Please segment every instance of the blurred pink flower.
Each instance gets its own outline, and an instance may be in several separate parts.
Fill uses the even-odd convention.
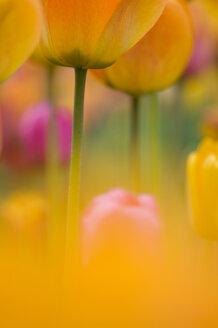
[[[213,59],[215,55],[215,40],[213,31],[209,21],[205,14],[205,12],[200,3],[194,2],[189,5],[193,20],[194,26],[195,43],[192,55],[186,70],[185,75],[189,75],[196,74],[207,68],[211,64]]]
[[[31,107],[27,110],[21,118],[18,129],[19,138],[21,143],[22,150],[25,153],[29,163],[44,162],[46,157],[47,145],[47,140],[49,125],[49,120],[51,113],[52,109],[50,103],[44,102]],[[59,147],[60,158],[62,162],[66,162],[70,157],[71,144],[72,122],[72,118],[70,114],[62,109],[58,109],[57,116],[57,128]]]
[[[6,160],[16,167],[21,168],[31,167],[44,164],[46,159],[49,124],[49,119],[51,114],[52,108],[48,102],[42,102],[32,106],[27,109],[20,118],[18,122],[12,129],[11,133],[8,133],[8,124],[10,129],[10,122],[6,121],[5,126],[6,133],[5,152]],[[72,123],[72,115],[66,110],[62,108],[57,109],[57,135],[58,137],[60,160],[62,164],[68,161],[70,157],[71,147]]]
[[[134,261],[139,262],[148,256],[152,256],[160,250],[161,238],[161,225],[156,202],[153,196],[149,195],[141,195],[137,196],[121,189],[114,189],[107,193],[95,198],[86,212],[83,218],[83,242],[84,260],[87,264],[93,257],[97,257],[110,249],[117,253],[121,252],[122,256],[126,257]]]

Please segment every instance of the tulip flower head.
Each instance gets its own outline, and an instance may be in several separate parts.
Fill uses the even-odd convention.
[[[21,147],[21,152],[26,155],[24,157],[28,165],[29,164],[35,164],[44,163],[46,158],[47,148],[47,138],[49,126],[49,119],[51,115],[51,110],[53,110],[49,104],[45,102],[46,103],[41,103],[31,107],[25,112],[21,118],[19,125],[18,131],[19,139]],[[68,161],[70,157],[71,146],[72,124],[72,118],[70,114],[65,110],[59,108],[57,115],[57,131],[59,151],[60,158],[62,163],[64,163]]]
[[[195,231],[201,236],[207,239],[218,240],[218,204],[217,200],[218,194],[218,142],[208,138],[202,142],[202,144],[196,153],[191,154],[188,160],[188,176],[189,192],[192,218]]]
[[[160,15],[165,5],[165,0],[85,0],[41,0],[44,11],[45,20],[44,25],[44,30],[41,47],[44,55],[53,62],[60,65],[84,69],[93,68],[103,68],[108,66],[115,62],[119,57],[141,39],[146,32],[152,27]]]
[[[160,245],[161,235],[161,225],[158,213],[157,205],[155,199],[149,195],[142,195],[136,196],[122,189],[115,189],[103,195],[96,197],[86,212],[83,218],[83,234],[85,262],[89,260],[103,252],[107,249],[114,250],[116,255],[120,250],[126,256],[139,262],[147,256],[154,254]]]
[[[104,70],[94,71],[94,73],[99,80],[115,89],[125,92],[137,97],[144,94],[161,90],[171,85],[177,80],[184,70],[190,57],[193,43],[193,33],[191,19],[187,5],[184,0],[168,0],[161,16],[155,25],[144,37],[138,44],[125,54],[112,66]]]
[[[3,157],[7,164],[19,170],[41,166],[45,164],[47,158],[48,148],[49,120],[51,116],[53,108],[48,102],[42,102],[35,105],[28,107],[21,117],[19,117],[18,121],[14,122],[10,116],[3,117]],[[60,163],[64,164],[68,162],[70,158],[71,146],[72,124],[72,115],[64,108],[57,108],[57,132],[58,152]]]
[[[4,81],[29,57],[36,46],[39,40],[41,33],[41,9],[37,0],[1,0],[0,3],[0,82]]]

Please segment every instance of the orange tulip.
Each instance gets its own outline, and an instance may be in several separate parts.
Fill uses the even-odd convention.
[[[1,0],[0,3],[0,82],[1,82],[8,78],[31,54],[39,41],[41,29],[41,12],[39,4],[36,0]]]
[[[166,6],[159,20],[149,33],[145,35],[143,39],[134,47],[124,55],[111,67],[104,70],[94,71],[94,74],[103,82],[114,88],[125,92],[135,96],[161,90],[171,85],[177,80],[184,70],[191,54],[193,42],[193,34],[191,18],[188,9],[187,5],[184,0],[167,0]]]
[[[42,43],[42,49],[45,56],[52,61],[60,65],[86,69],[89,68],[104,68],[112,64],[125,52],[141,39],[144,35],[154,24],[161,14],[166,0],[68,0],[41,0],[44,10],[45,16],[44,33]]]

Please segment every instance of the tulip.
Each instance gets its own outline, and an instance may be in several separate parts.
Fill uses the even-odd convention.
[[[193,39],[193,34],[191,18],[187,5],[184,0],[168,0],[165,8],[161,16],[155,25],[144,37],[140,42],[124,55],[112,66],[104,70],[98,70],[93,72],[100,81],[116,89],[127,93],[136,97],[153,92],[159,91],[168,87],[174,83],[184,71],[192,51]]]
[[[191,18],[186,2],[183,0],[167,0],[164,10],[158,21],[152,29],[129,51],[125,54],[112,66],[103,70],[94,70],[93,73],[101,82],[113,88],[124,92],[131,95],[133,99],[131,123],[132,127],[131,143],[130,147],[132,172],[133,178],[133,188],[135,192],[139,192],[139,147],[139,133],[138,129],[140,116],[139,113],[139,96],[156,92],[166,88],[173,84],[180,76],[183,72],[188,62],[191,53],[193,42],[193,34]],[[149,125],[151,130],[151,147],[152,151],[151,158],[153,172],[152,176],[154,192],[159,192],[158,165],[159,161],[157,132],[159,129],[157,107],[157,100],[154,94],[151,98],[151,121]]]
[[[80,195],[81,158],[82,150],[83,118],[84,100],[87,69],[93,68],[97,69],[107,67],[114,63],[119,57],[137,43],[155,23],[161,14],[165,5],[166,0],[67,0],[41,0],[45,18],[44,27],[44,31],[41,44],[42,52],[47,59],[56,64],[75,68],[75,84],[74,117],[72,144],[72,150],[70,174],[68,202],[67,235],[67,262],[72,264],[72,249],[75,255],[78,244],[78,226]]]
[[[218,205],[217,201],[218,189],[218,142],[213,140],[214,139],[206,138],[202,143],[198,151],[191,154],[188,160],[188,180],[190,203],[190,209],[194,228],[197,234],[206,239],[213,240],[218,240]]]
[[[52,109],[48,103],[44,102],[31,107],[24,113],[20,120],[18,131],[18,136],[20,141],[22,154],[25,154],[25,158],[27,163],[31,164],[35,163],[44,163],[46,158],[47,144],[48,127]],[[64,110],[60,108],[57,113],[57,126],[58,142],[59,156],[62,163],[68,162],[70,158],[71,144],[72,124],[72,120],[71,115]]]
[[[125,52],[137,42],[154,24],[162,12],[166,0],[123,0],[92,0],[88,1],[84,0],[41,0],[43,6],[46,22],[41,46],[45,57],[58,64],[65,66],[87,69],[88,68],[103,68],[109,66],[113,63]]]
[[[5,0],[0,3],[0,43],[0,82],[5,80],[29,57],[36,46],[39,40],[41,32],[41,12],[39,4],[37,0]]]
[[[21,169],[32,168],[41,165],[45,165],[47,158],[48,139],[49,125],[49,120],[51,115],[52,107],[49,103],[43,102],[29,107],[21,116],[15,126],[13,126],[13,122],[7,117],[3,119],[3,151],[6,162],[16,168]],[[65,108],[58,108],[57,113],[57,127],[58,145],[57,149],[58,159],[62,164],[68,163],[70,159],[72,127],[72,116]]]
[[[130,260],[139,263],[144,261],[146,256],[152,257],[159,248],[161,239],[161,226],[156,201],[151,195],[135,195],[121,189],[115,189],[95,198],[85,213],[82,219],[83,231],[83,250],[84,262],[87,264],[100,255],[112,255],[112,259],[116,258],[118,253],[124,254]],[[108,248],[111,252],[108,254]]]
[[[3,127],[5,131],[4,148],[4,156],[7,162],[18,168],[24,169],[22,168],[34,167],[45,164],[47,158],[48,138],[47,138],[49,130],[49,121],[52,109],[50,104],[46,102],[43,102],[29,107],[20,118],[16,126],[12,128],[9,121],[3,120]],[[67,109],[58,108],[57,113],[57,123],[58,149],[57,147],[58,154],[58,158],[62,164],[69,163],[71,147],[72,123],[72,115],[65,110]]]

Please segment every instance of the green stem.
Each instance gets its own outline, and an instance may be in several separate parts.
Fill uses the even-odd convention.
[[[183,133],[182,129],[184,125],[184,110],[182,107],[182,97],[181,93],[182,91],[181,89],[183,85],[182,82],[179,84],[177,83],[174,87],[174,99],[173,103],[171,116],[172,122],[172,132],[171,145],[172,159],[172,163],[174,166],[174,168],[178,166],[180,162],[181,158],[181,154],[183,150]]]
[[[53,67],[49,67],[48,72],[48,97],[50,104],[50,110],[48,131],[47,152],[46,167],[48,192],[49,210],[49,244],[50,250],[52,254],[52,260],[56,261],[57,254],[56,250],[58,247],[58,240],[60,233],[60,228],[61,224],[60,219],[60,178],[59,155],[58,151],[59,149],[58,145],[57,126],[57,111],[55,103],[55,98],[53,85],[54,79],[54,75],[55,71]]]
[[[139,97],[133,97],[132,99],[131,114],[131,130],[130,151],[130,156],[131,170],[132,184],[132,188],[135,193],[139,193],[140,191],[140,135],[139,131],[140,107],[140,101]]]
[[[75,69],[75,92],[74,111],[73,124],[72,147],[71,161],[70,174],[70,179],[68,201],[67,227],[66,236],[66,257],[67,265],[70,265],[74,264],[78,257],[79,245],[79,221],[80,199],[80,187],[81,165],[82,145],[83,125],[84,100],[86,79],[87,71],[82,69]]]
[[[159,196],[160,190],[160,159],[161,161],[160,154],[160,127],[158,101],[158,97],[157,93],[154,93],[150,95],[150,158],[151,166],[152,192],[157,195]]]

